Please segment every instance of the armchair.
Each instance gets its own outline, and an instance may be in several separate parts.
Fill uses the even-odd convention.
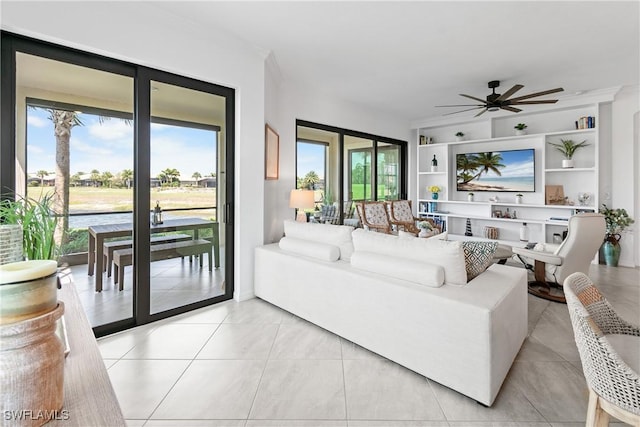
[[[356,204],[359,216],[362,223],[363,227],[368,228],[375,231],[379,231],[387,234],[391,234],[391,223],[390,223],[386,207],[384,202],[361,202]]]
[[[570,316],[583,370],[589,390],[589,398],[586,426],[608,426],[610,414],[626,423],[636,426],[640,425],[640,342],[640,326],[631,324],[620,317],[587,276],[581,273],[573,273],[563,282]]]
[[[389,207],[389,215],[391,224],[396,226],[398,230],[403,229],[407,232],[419,234],[419,229],[416,225],[416,221],[420,221],[422,218],[415,217],[413,214],[410,200],[395,200],[393,201],[387,202]]]
[[[592,213],[573,215],[568,222],[568,231],[566,239],[553,252],[547,251],[539,251],[513,247],[513,253],[517,255],[527,268],[531,268],[532,263],[535,280],[530,282],[528,288],[530,294],[553,301],[566,303],[562,284],[569,275],[576,272],[588,273],[590,264],[602,243],[605,235],[605,221],[603,215]]]

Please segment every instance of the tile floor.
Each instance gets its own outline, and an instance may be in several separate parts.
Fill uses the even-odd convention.
[[[150,270],[151,280],[151,311],[155,313],[224,294],[223,286],[224,280],[224,267],[208,271],[208,260],[204,260],[204,268],[200,268],[197,261],[192,263],[185,259],[177,258],[152,262]],[[125,286],[123,291],[119,291],[117,287],[113,282],[113,276],[109,277],[103,272],[103,292],[95,292],[95,276],[87,276],[87,264],[70,266],[76,288],[86,314],[92,327],[101,325],[132,317],[133,307],[133,299],[132,282],[133,270],[130,266],[125,268]],[[221,249],[221,266],[224,266],[223,247]]]
[[[288,426],[461,427],[574,427],[583,426],[587,407],[587,392],[566,306],[529,296],[529,334],[493,406],[487,408],[452,390],[421,376],[259,299],[238,303],[231,301],[100,339],[99,346],[124,414],[130,426],[160,427],[211,426]],[[593,265],[589,274],[621,315],[640,324],[640,269],[612,268]]]

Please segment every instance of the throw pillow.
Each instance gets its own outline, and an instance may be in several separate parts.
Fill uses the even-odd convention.
[[[487,269],[491,265],[493,258],[498,246],[498,242],[470,241],[464,241],[462,244],[465,260],[465,264],[467,276],[467,282],[472,280]]]

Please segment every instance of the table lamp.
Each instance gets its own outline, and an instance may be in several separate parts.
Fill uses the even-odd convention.
[[[295,189],[291,190],[289,203],[289,207],[297,209],[296,221],[307,222],[307,218],[305,213],[302,209],[309,209],[315,207],[315,199],[313,190],[307,190]]]

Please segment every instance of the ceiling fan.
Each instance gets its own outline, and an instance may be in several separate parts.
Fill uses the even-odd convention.
[[[474,107],[469,109],[443,114],[448,115],[478,109],[483,109],[473,117],[479,116],[487,111],[496,111],[502,109],[516,113],[523,110],[513,107],[515,105],[538,104],[552,104],[557,102],[557,99],[549,100],[528,100],[532,98],[563,91],[563,88],[558,88],[547,90],[509,99],[511,96],[524,87],[523,85],[517,84],[503,94],[496,93],[495,90],[501,84],[498,80],[488,82],[488,87],[492,89],[492,93],[486,96],[486,100],[464,94],[459,95],[480,102],[477,104],[439,105],[435,107]]]

